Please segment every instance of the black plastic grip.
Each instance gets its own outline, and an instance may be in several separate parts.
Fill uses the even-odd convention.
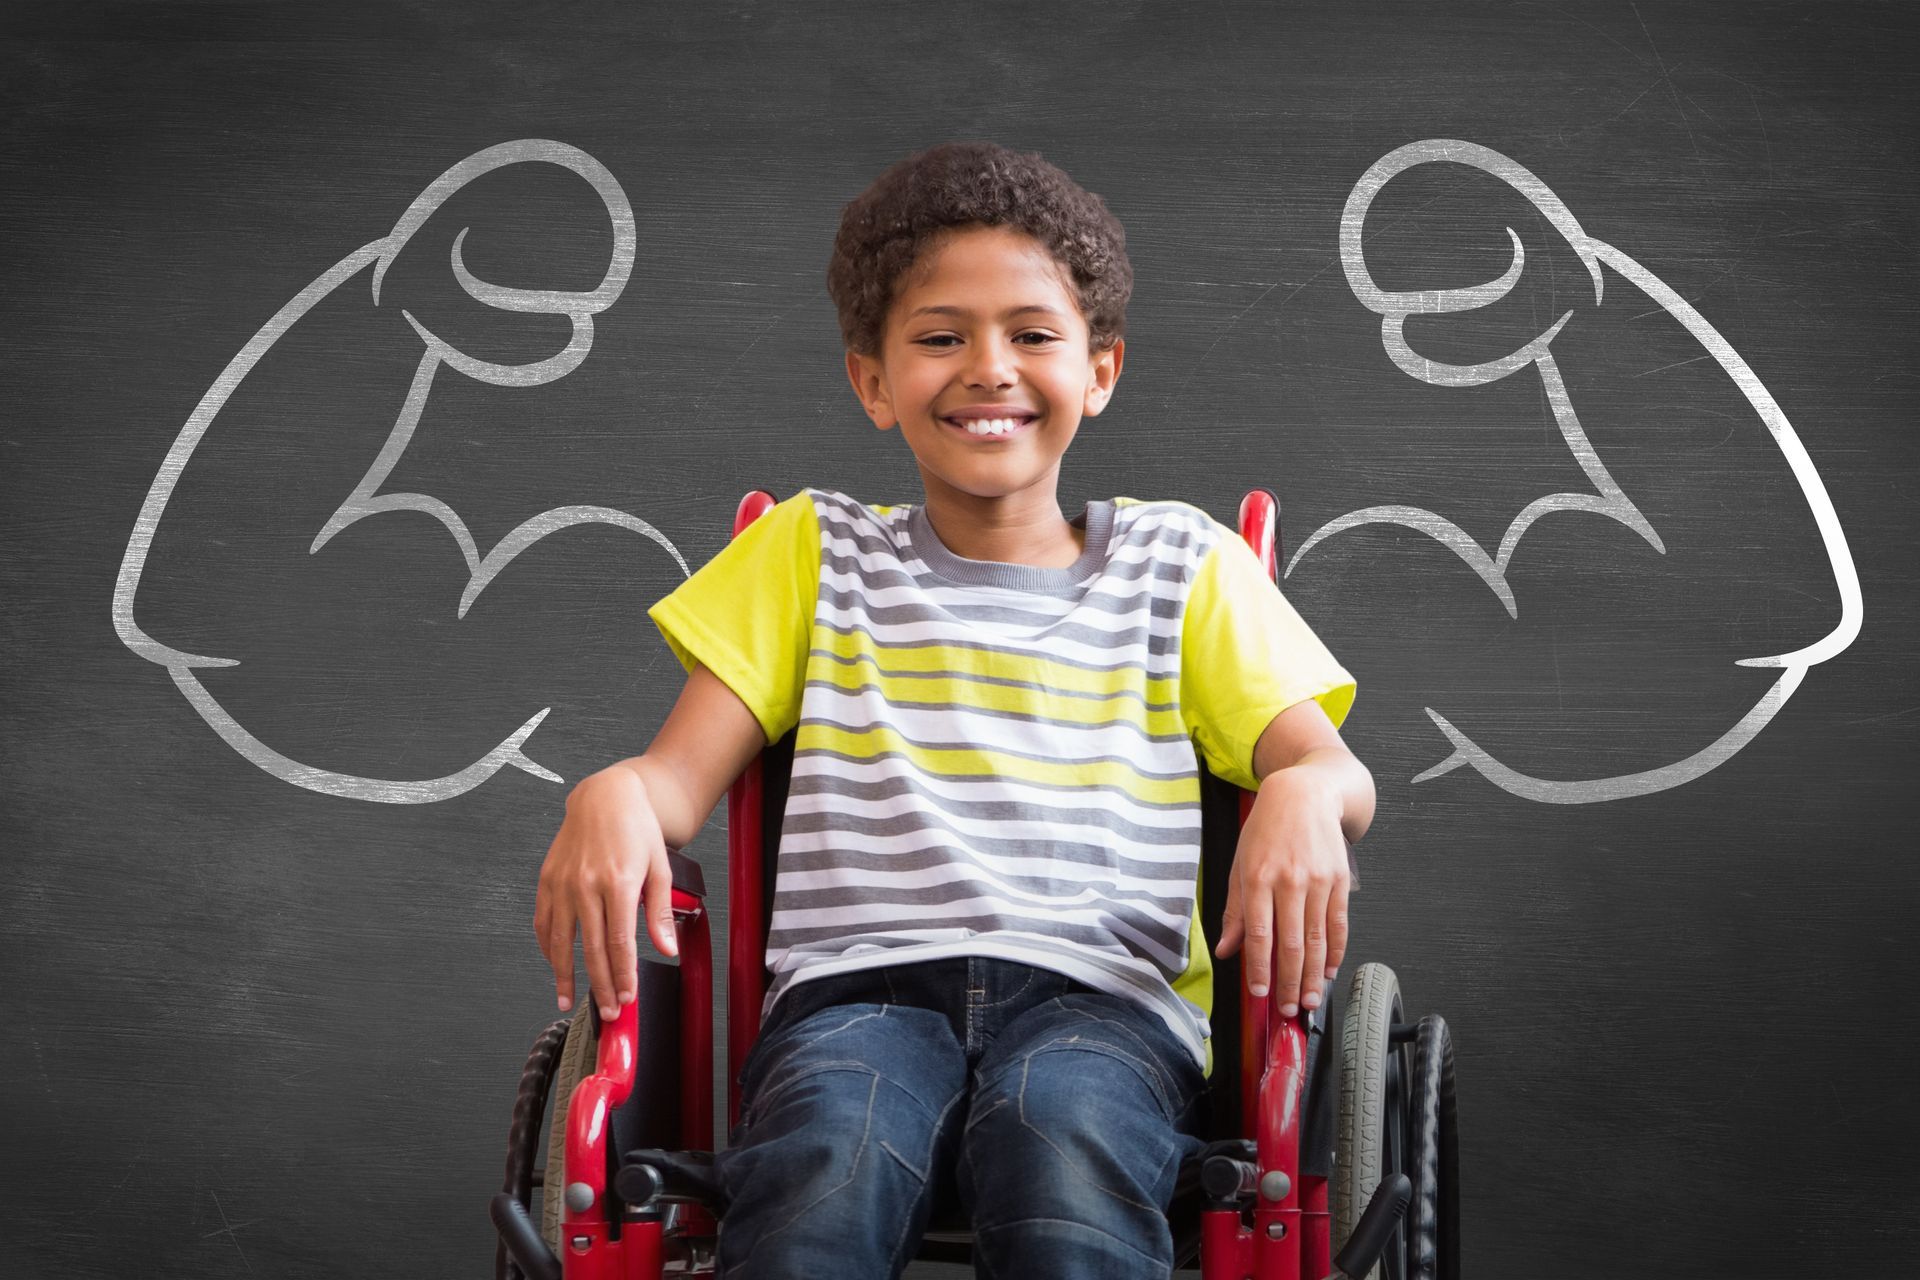
[[[1412,1195],[1412,1183],[1404,1173],[1393,1173],[1380,1183],[1345,1246],[1333,1259],[1337,1275],[1362,1280],[1372,1270]]]
[[[1201,1184],[1207,1196],[1216,1203],[1235,1202],[1254,1193],[1257,1187],[1259,1172],[1256,1163],[1238,1160],[1229,1155],[1215,1155],[1206,1159],[1202,1165]]]
[[[554,1254],[531,1221],[525,1208],[513,1194],[504,1191],[495,1194],[490,1201],[490,1215],[501,1239],[517,1264],[531,1280],[562,1280],[563,1271],[560,1259]]]

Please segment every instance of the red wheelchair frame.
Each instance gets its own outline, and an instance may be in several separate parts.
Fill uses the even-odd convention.
[[[538,1133],[547,1085],[530,1061],[510,1143],[508,1189],[494,1197],[493,1218],[501,1236],[498,1273],[554,1280],[657,1280],[667,1274],[710,1275],[716,1189],[700,1173],[713,1133],[712,957],[704,888],[698,864],[674,851],[672,902],[679,946],[678,984],[665,963],[642,960],[637,998],[608,1023],[588,1001],[599,1036],[595,1071],[575,1087],[565,1117],[566,1188],[544,1187],[543,1195],[564,1194],[560,1257],[556,1259],[526,1215],[532,1173],[527,1127]],[[1334,1121],[1329,989],[1323,1008],[1282,1017],[1277,990],[1259,1000],[1246,993],[1238,956],[1214,960],[1214,991],[1237,991],[1239,1000],[1215,1002],[1208,1148],[1183,1168],[1172,1212],[1178,1268],[1197,1258],[1202,1280],[1318,1280],[1331,1272],[1364,1276],[1372,1268],[1411,1192],[1404,1174],[1386,1178],[1339,1259],[1333,1258],[1328,1196]],[[728,792],[729,868],[728,1061],[742,1064],[756,1039],[768,975],[764,959],[771,903],[766,887],[777,855],[793,733],[749,763]],[[1202,758],[1201,920],[1217,935],[1238,835],[1256,797],[1212,775]],[[1238,529],[1272,577],[1277,564],[1277,497],[1255,488],[1240,503]],[[651,1104],[651,1143],[679,1143],[679,1151],[619,1151],[619,1117]],[[642,1005],[678,1019],[678,1052],[638,1032]],[[944,1225],[936,1218],[917,1256],[963,1262],[969,1247],[933,1239]],[[735,537],[776,503],[770,493],[749,492],[736,509]],[[549,1064],[569,1021],[562,1018],[535,1049]],[[736,1070],[728,1094],[728,1129],[738,1123],[740,1100]],[[677,1132],[660,1103],[678,1098]]]

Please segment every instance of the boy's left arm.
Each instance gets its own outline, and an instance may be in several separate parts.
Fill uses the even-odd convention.
[[[1309,698],[1278,713],[1257,741],[1252,765],[1260,790],[1240,834],[1216,956],[1230,956],[1246,940],[1246,986],[1257,997],[1265,994],[1272,977],[1283,1017],[1295,1016],[1298,1001],[1313,1009],[1343,959],[1347,938],[1349,881],[1347,843],[1360,839],[1370,825],[1376,802],[1371,772],[1349,751],[1318,701]],[[1270,974],[1277,953],[1279,973]]]

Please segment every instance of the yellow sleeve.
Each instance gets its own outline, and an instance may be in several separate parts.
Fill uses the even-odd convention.
[[[682,666],[690,673],[696,660],[728,685],[758,718],[770,745],[798,723],[819,580],[820,552],[819,529],[811,495],[804,490],[770,509],[732,539],[727,546],[649,610],[649,616]]]
[[[1288,602],[1240,533],[1216,522],[1219,539],[1196,573],[1183,619],[1181,674],[1182,712],[1209,769],[1217,776],[1249,791],[1259,786],[1253,770],[1253,748],[1272,719],[1288,707],[1311,697],[1319,702],[1336,728],[1344,721],[1356,694],[1356,682]]]

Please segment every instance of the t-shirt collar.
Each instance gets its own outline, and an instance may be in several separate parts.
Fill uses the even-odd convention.
[[[1056,591],[1074,588],[1105,566],[1115,504],[1110,500],[1088,500],[1082,512],[1068,522],[1087,531],[1082,554],[1068,567],[1047,567],[969,559],[954,554],[942,544],[927,518],[924,504],[914,506],[904,526],[907,545],[935,576],[954,583]]]

